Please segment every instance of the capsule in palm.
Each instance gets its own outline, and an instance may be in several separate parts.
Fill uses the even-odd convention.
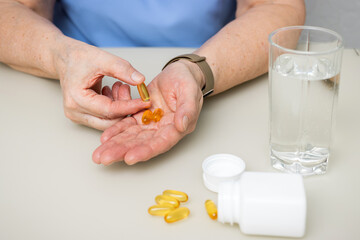
[[[154,110],[153,115],[153,120],[156,122],[160,121],[164,114],[163,110],[160,108],[158,108]]]
[[[152,114],[151,110],[147,110],[143,113],[142,118],[142,122],[145,124],[150,124],[150,122],[151,122],[153,118],[153,114]]]

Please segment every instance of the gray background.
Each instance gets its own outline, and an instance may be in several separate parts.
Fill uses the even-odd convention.
[[[344,42],[346,48],[360,48],[360,0],[305,0],[307,13],[306,24],[307,25],[324,27],[335,31],[342,35]]]

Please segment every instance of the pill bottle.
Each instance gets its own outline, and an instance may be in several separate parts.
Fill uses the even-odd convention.
[[[203,176],[205,185],[212,191],[218,192],[218,199],[217,203],[218,211],[218,221],[223,223],[238,224],[241,231],[246,234],[258,235],[289,237],[301,237],[305,234],[306,218],[306,198],[302,175],[284,173],[270,172],[246,172],[244,161],[234,155],[224,154],[217,154],[209,157],[203,162]],[[219,173],[215,169],[220,169]]]

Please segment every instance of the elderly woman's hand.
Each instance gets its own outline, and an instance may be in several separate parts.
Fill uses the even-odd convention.
[[[103,133],[101,137],[102,144],[93,152],[93,159],[95,163],[107,165],[117,161],[124,161],[128,164],[134,164],[140,161],[145,161],[162,153],[167,151],[186,135],[192,132],[195,128],[203,103],[203,97],[200,89],[204,82],[203,76],[196,64],[183,60],[168,65],[148,86],[152,103],[152,110],[156,108],[161,108],[164,112],[163,118],[158,122],[152,122],[148,125],[142,124],[142,117],[143,111],[126,118],[118,122]]]
[[[56,63],[55,65],[59,76],[63,94],[64,111],[66,116],[74,122],[86,125],[97,129],[104,130],[128,115],[135,113],[151,106],[151,102],[144,102],[139,99],[132,100],[130,94],[129,85],[118,82],[114,85],[112,93],[109,87],[101,88],[103,76],[109,76],[120,80],[131,85],[136,85],[144,81],[144,77],[132,67],[130,63],[118,57],[104,51],[100,49],[72,39],[66,38],[63,51],[59,52],[55,54]]]

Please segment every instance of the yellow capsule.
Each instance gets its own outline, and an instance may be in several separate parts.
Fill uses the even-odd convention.
[[[164,220],[168,223],[172,223],[181,220],[185,218],[190,214],[190,210],[189,209],[185,207],[180,207],[182,208],[178,208],[172,211],[171,211],[165,215]]]
[[[153,120],[156,122],[160,121],[164,114],[164,111],[160,108],[158,108],[154,110],[153,115]]]
[[[146,84],[145,86],[144,82],[138,85],[137,86],[138,91],[140,96],[142,100],[143,101],[145,102],[150,101],[150,96],[147,89]]]
[[[171,204],[175,208],[179,207],[180,203],[177,199],[171,196],[163,195],[157,195],[155,199],[156,203],[160,205],[165,204]]]
[[[205,203],[205,207],[208,214],[211,219],[216,220],[217,218],[217,207],[213,201],[211,200],[206,200]]]
[[[153,114],[152,114],[151,110],[147,110],[143,113],[142,118],[142,122],[145,124],[150,124],[150,122],[151,122],[153,118]]]
[[[179,201],[182,202],[186,202],[188,199],[188,195],[185,193],[180,191],[174,190],[165,190],[163,193],[163,195],[170,196],[175,198]]]
[[[171,211],[175,209],[175,207],[173,205],[169,204],[157,204],[159,205],[154,205],[149,208],[148,211],[149,214],[155,216],[164,216]]]

